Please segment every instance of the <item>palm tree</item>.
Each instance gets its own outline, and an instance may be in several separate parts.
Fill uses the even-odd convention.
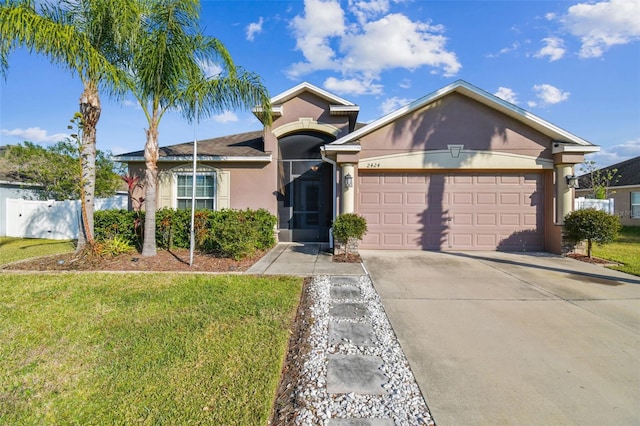
[[[199,27],[199,2],[195,0],[165,0],[153,2],[145,13],[141,28],[128,68],[131,75],[131,90],[145,113],[148,124],[144,154],[145,162],[145,214],[143,256],[154,256],[156,252],[155,224],[157,203],[156,194],[158,177],[157,162],[159,154],[158,138],[160,121],[168,110],[178,110],[189,121],[218,112],[241,107],[261,106],[267,121],[271,118],[268,93],[257,75],[241,70],[235,66],[230,55],[222,43],[214,38],[203,35]],[[217,63],[223,71],[218,76],[206,76],[202,64]]]
[[[15,48],[24,47],[37,53],[46,55],[54,63],[62,66],[79,75],[84,87],[79,102],[79,110],[81,114],[80,131],[80,151],[82,167],[81,186],[82,216],[78,244],[79,252],[86,242],[93,246],[93,218],[96,165],[96,129],[101,113],[99,88],[113,94],[123,93],[125,88],[123,74],[118,65],[122,60],[123,48],[139,21],[139,12],[135,9],[136,3],[130,0],[86,0],[82,1],[66,0],[53,5],[43,3],[37,8],[33,0],[5,0],[0,6],[0,71],[5,77],[8,66],[8,54]]]

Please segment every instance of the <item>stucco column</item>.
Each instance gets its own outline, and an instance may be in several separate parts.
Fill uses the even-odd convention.
[[[355,169],[354,164],[350,163],[341,164],[341,184],[342,188],[341,207],[341,213],[353,213],[355,210]],[[345,176],[351,175],[353,182],[353,186],[348,188],[345,182]]]
[[[573,165],[563,164],[558,164],[554,167],[556,168],[556,188],[557,192],[556,215],[556,223],[560,225],[564,224],[564,217],[573,210],[573,190],[569,186],[567,182],[566,176],[570,176],[573,175]]]

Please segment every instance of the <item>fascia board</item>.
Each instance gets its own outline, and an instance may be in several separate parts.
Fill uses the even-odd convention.
[[[197,155],[197,161],[220,162],[272,162],[272,155],[251,157],[245,156],[205,156]],[[193,161],[193,155],[186,155],[184,156],[173,156],[161,157],[156,161],[161,162],[176,162]],[[128,157],[116,156],[111,159],[116,162],[123,162],[132,163],[145,161],[144,157]]]
[[[316,94],[325,99],[335,104],[354,106],[352,102],[348,101],[322,89],[307,82],[304,82],[288,90],[277,95],[271,99],[271,104],[276,104],[281,103],[305,91],[309,91]]]

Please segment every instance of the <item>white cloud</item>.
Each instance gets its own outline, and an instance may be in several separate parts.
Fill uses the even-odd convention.
[[[453,76],[462,68],[454,52],[446,51],[445,46],[447,39],[441,33],[444,29],[440,26],[433,26],[427,23],[413,22],[403,14],[389,14],[379,20],[366,23],[362,27],[362,32],[347,34],[342,41],[342,50],[346,52],[342,65],[347,69],[369,72],[377,74],[386,69],[400,68],[415,69],[421,66],[425,65],[442,70],[445,76]]]
[[[296,16],[291,23],[297,41],[296,48],[301,51],[307,62],[293,64],[290,74],[295,77],[318,69],[336,69],[338,65],[334,62],[335,52],[330,43],[332,37],[341,37],[345,34],[344,13],[339,2],[335,0],[324,1],[320,0],[306,0],[304,17]]]
[[[492,58],[496,58],[502,55],[518,50],[521,46],[522,45],[518,42],[513,42],[512,45],[502,48],[498,53],[494,53],[486,55],[487,57]]]
[[[388,114],[408,104],[413,101],[411,99],[395,97],[385,99],[379,108],[382,112],[383,116],[384,115]]]
[[[49,135],[46,130],[36,127],[32,127],[25,129],[17,128],[12,130],[2,129],[0,130],[0,134],[13,137],[27,141],[38,143],[53,143],[62,141],[69,137],[69,134],[59,133]]]
[[[359,23],[364,23],[369,20],[377,17],[389,11],[389,0],[371,0],[367,1],[349,0],[349,6],[350,10],[356,17]]]
[[[626,44],[640,40],[640,0],[611,0],[594,3],[579,3],[569,7],[566,14],[559,19],[571,34],[579,38],[582,43],[579,55],[584,58],[600,57],[611,46]]]
[[[504,100],[513,104],[518,104],[517,96],[516,94],[512,89],[504,87],[499,87],[497,91],[494,95]]]
[[[537,52],[534,56],[537,58],[541,58],[548,57],[550,62],[558,60],[562,58],[566,52],[564,45],[564,41],[557,37],[549,37],[542,40],[546,45]]]
[[[212,120],[219,123],[224,123],[235,122],[240,121],[238,117],[235,113],[230,111],[229,111],[224,112],[224,113],[212,116]]]
[[[462,68],[455,53],[446,49],[447,38],[442,35],[444,28],[439,25],[413,21],[404,15],[394,13],[388,14],[389,2],[380,0],[365,1],[351,0],[348,4],[351,15],[355,17],[354,23],[348,20],[347,11],[343,10],[339,1],[333,0],[306,0],[304,15],[295,17],[290,25],[297,42],[296,46],[303,54],[305,61],[293,64],[289,70],[289,76],[293,78],[319,70],[341,71],[344,80],[360,80],[364,85],[373,80],[378,80],[383,71],[398,68],[414,70],[422,66],[428,66],[448,77],[454,75]]]
[[[355,95],[376,94],[380,94],[382,91],[382,85],[376,84],[370,79],[362,78],[344,79],[340,80],[334,77],[330,77],[325,80],[323,85],[325,89],[340,95]]]
[[[569,98],[570,92],[565,92],[551,85],[547,84],[541,84],[539,85],[534,85],[532,89],[534,91],[538,101],[529,101],[528,104],[531,107],[553,105],[565,101]]]
[[[591,160],[596,161],[598,167],[606,167],[635,157],[640,156],[640,138],[632,140],[606,148],[601,149],[599,152],[588,155],[588,159]]]
[[[260,34],[262,32],[262,28],[263,22],[264,22],[263,17],[260,17],[258,22],[249,24],[246,29],[246,39],[250,41],[254,41],[254,38],[256,34]]]
[[[410,80],[405,78],[398,83],[399,87],[404,88],[402,89],[407,89],[411,87],[411,82]]]
[[[199,63],[200,67],[205,74],[207,78],[214,77],[215,77],[222,73],[223,69],[222,67],[215,63],[210,61],[199,61]]]

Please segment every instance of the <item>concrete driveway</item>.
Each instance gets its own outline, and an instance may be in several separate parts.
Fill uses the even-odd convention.
[[[578,425],[640,425],[640,278],[569,259],[543,253],[525,254],[478,252],[364,251],[361,255],[435,420],[439,426],[456,425],[536,424],[545,425],[573,424]]]

